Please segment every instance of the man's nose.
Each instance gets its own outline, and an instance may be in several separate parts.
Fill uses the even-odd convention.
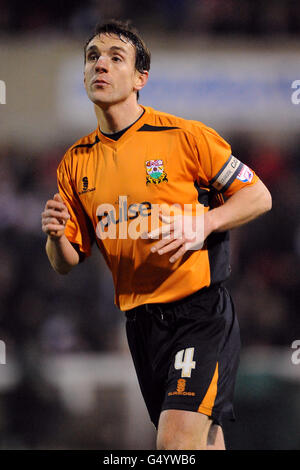
[[[95,70],[98,72],[107,72],[108,70],[108,58],[101,56],[100,55],[97,61],[95,66]]]

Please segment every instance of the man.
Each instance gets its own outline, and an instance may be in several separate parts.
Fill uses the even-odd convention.
[[[137,100],[139,92],[147,83],[150,66],[150,54],[140,37],[126,24],[113,22],[99,27],[85,46],[84,84],[89,98],[95,105],[99,128],[81,139],[68,150],[58,168],[59,193],[47,202],[42,217],[42,229],[47,235],[46,251],[52,266],[59,273],[66,274],[90,253],[92,241],[96,241],[113,275],[116,305],[127,314],[127,337],[143,396],[151,418],[157,429],[157,449],[225,449],[221,423],[226,417],[234,419],[232,401],[240,345],[238,325],[230,296],[222,284],[229,275],[228,230],[250,221],[271,208],[271,195],[255,173],[231,154],[230,146],[213,130],[199,122],[189,121],[139,105]],[[202,215],[193,211],[187,215],[160,212],[159,226],[148,224],[158,205],[167,207],[186,204],[203,208]],[[198,229],[191,231],[188,221]]]

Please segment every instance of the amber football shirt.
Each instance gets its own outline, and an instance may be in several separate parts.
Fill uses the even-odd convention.
[[[112,273],[115,289],[115,301],[121,310],[127,310],[145,303],[168,302],[175,301],[211,284],[225,280],[230,274],[228,232],[212,233],[207,239],[202,249],[188,252],[174,264],[169,262],[170,253],[161,256],[149,250],[155,242],[135,235],[144,231],[154,213],[154,208],[162,204],[170,205],[179,204],[201,205],[207,210],[224,202],[224,198],[229,197],[244,186],[255,184],[259,179],[254,172],[232,155],[230,145],[213,130],[200,122],[187,120],[155,110],[149,107],[143,107],[145,113],[115,142],[97,129],[74,144],[66,153],[57,170],[59,191],[68,208],[71,217],[66,226],[66,235],[70,242],[75,243],[86,256],[90,255],[92,242],[96,242]]]

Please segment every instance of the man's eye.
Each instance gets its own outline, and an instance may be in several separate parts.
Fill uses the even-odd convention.
[[[113,56],[115,57],[112,57],[112,60],[116,62],[122,61],[121,60],[121,58],[117,56]]]
[[[97,60],[97,55],[94,53],[88,55],[88,60],[95,61],[93,60]]]

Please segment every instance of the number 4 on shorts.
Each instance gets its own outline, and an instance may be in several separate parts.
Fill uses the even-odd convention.
[[[196,363],[193,359],[194,352],[194,348],[187,348],[182,350],[181,350],[176,354],[175,358],[175,362],[174,366],[176,370],[178,370],[182,369],[181,376],[182,377],[191,377],[191,373],[192,369],[195,369]]]

